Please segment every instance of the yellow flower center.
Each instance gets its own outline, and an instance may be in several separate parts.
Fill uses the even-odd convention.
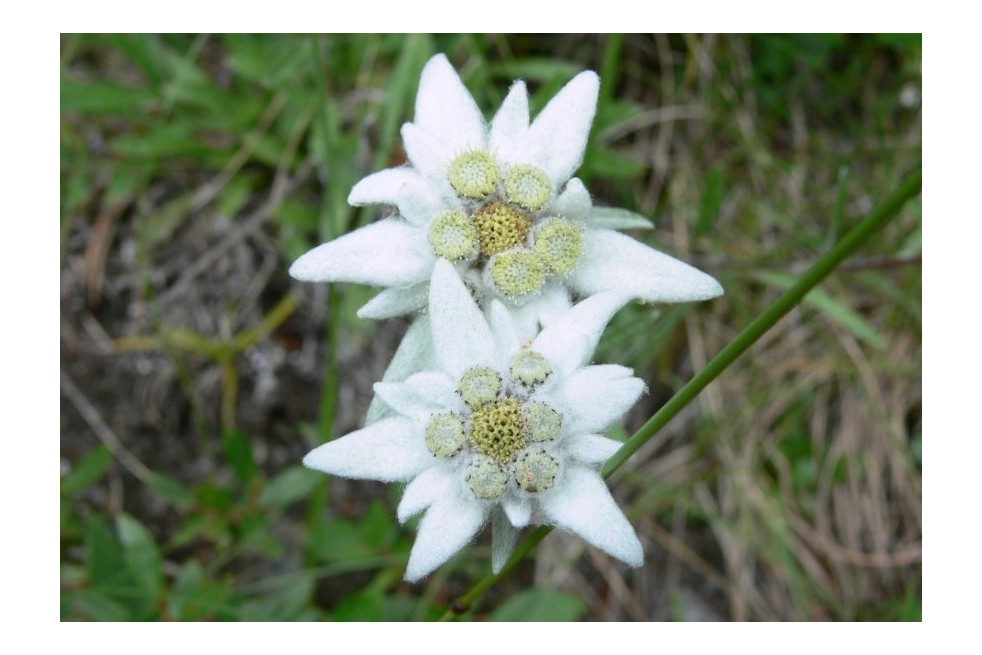
[[[522,414],[522,401],[512,398],[506,398],[497,402],[484,404],[473,412],[470,440],[475,449],[487,457],[502,463],[509,463],[517,453],[527,445]]]

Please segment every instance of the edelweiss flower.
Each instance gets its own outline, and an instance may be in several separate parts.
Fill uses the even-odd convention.
[[[348,195],[351,205],[380,204],[397,206],[398,215],[381,220],[313,249],[295,262],[289,273],[299,280],[357,282],[386,288],[357,312],[362,318],[386,318],[423,309],[436,261],[451,261],[483,307],[497,298],[515,315],[522,338],[530,338],[545,324],[571,307],[572,295],[583,297],[609,290],[622,290],[625,304],[632,298],[647,302],[689,302],[720,296],[722,289],[712,277],[617,232],[616,228],[639,227],[639,219],[594,209],[584,184],[572,175],[581,164],[597,102],[599,78],[592,70],[580,73],[556,95],[530,125],[528,94],[524,82],[516,81],[490,125],[444,55],[429,60],[422,73],[413,122],[403,125],[402,134],[410,165],[381,171],[362,179]]]
[[[523,346],[512,317],[501,302],[492,300],[485,317],[450,263],[436,263],[429,296],[432,335],[439,364],[437,369],[417,373],[400,383],[377,383],[374,390],[396,414],[311,451],[304,459],[305,466],[344,477],[409,482],[397,511],[401,522],[425,510],[407,568],[405,579],[416,582],[466,545],[488,520],[492,525],[492,568],[499,571],[512,551],[520,528],[532,523],[554,524],[581,536],[595,546],[635,567],[643,562],[642,548],[631,526],[612,499],[598,468],[621,444],[598,433],[621,416],[642,394],[645,384],[622,365],[586,365],[609,318],[626,302],[620,292],[603,292],[579,303]]]

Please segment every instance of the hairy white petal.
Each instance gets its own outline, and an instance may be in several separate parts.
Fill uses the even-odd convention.
[[[577,434],[568,439],[567,446],[569,454],[582,463],[590,465],[597,465],[602,464],[608,459],[621,447],[622,443],[618,441],[599,435],[591,434]]]
[[[534,340],[531,349],[542,354],[563,374],[567,375],[588,361],[592,356],[602,332],[614,313],[628,302],[629,297],[616,291],[594,295],[578,303],[567,312],[550,323]]]
[[[412,389],[406,387],[406,382],[378,382],[373,385],[374,393],[393,410],[402,416],[411,417],[431,411],[432,407],[422,402]]]
[[[511,497],[507,497],[502,504],[505,513],[512,525],[516,528],[522,528],[530,523],[532,509],[531,504],[527,499]]]
[[[642,566],[643,560],[643,549],[631,525],[616,504],[600,475],[595,471],[580,467],[569,467],[554,488],[544,494],[541,503],[544,514],[557,525],[578,535],[598,548],[634,567]]]
[[[348,203],[354,206],[360,206],[368,204],[384,204],[398,207],[399,214],[412,224],[419,226],[426,225],[439,213],[447,209],[444,198],[435,190],[429,180],[410,167],[399,167],[379,171],[364,178],[355,185],[349,194]]]
[[[511,523],[498,506],[492,510],[492,572],[496,574],[500,572],[508,560],[516,544],[519,532]]]
[[[485,138],[485,123],[482,113],[444,54],[438,54],[429,60],[422,72],[416,99],[414,123],[424,130],[444,140],[451,149],[460,152],[484,147]]]
[[[407,378],[404,384],[407,390],[411,391],[419,401],[436,410],[452,410],[457,408],[461,401],[456,392],[457,382],[444,373],[432,371],[425,371],[411,375]]]
[[[472,540],[486,520],[485,510],[480,504],[464,496],[460,493],[451,492],[442,495],[432,504],[421,521],[417,538],[411,552],[405,576],[406,581],[415,582],[425,576],[446,561]]]
[[[589,193],[579,178],[572,178],[567,183],[564,189],[552,204],[550,213],[567,218],[584,221],[591,215],[592,203]]]
[[[488,323],[453,266],[443,259],[436,262],[430,286],[430,318],[435,352],[443,370],[457,378],[468,369],[476,365],[496,366],[495,344]]]
[[[381,420],[372,425],[322,445],[307,454],[303,460],[304,466],[331,474],[350,478],[378,480],[388,482],[408,480],[430,465],[432,457],[426,448],[412,421],[398,416]]]
[[[397,510],[397,516],[400,523],[404,523],[410,518],[428,508],[438,499],[454,491],[456,483],[453,473],[437,466],[432,466],[422,472],[407,485]]]
[[[562,413],[568,418],[569,424],[579,432],[594,432],[602,430],[619,419],[637,400],[644,391],[645,385],[641,379],[634,377],[631,369],[617,365],[598,365],[585,367],[575,371],[564,380],[561,386],[555,393],[557,400],[562,406]]]
[[[424,235],[416,228],[399,219],[383,219],[316,247],[299,258],[290,268],[290,275],[298,280],[314,282],[351,282],[381,286],[407,286],[426,280],[430,273],[435,258]]]
[[[364,319],[384,319],[407,314],[423,309],[426,305],[428,298],[428,282],[423,282],[412,286],[384,289],[357,311],[357,316]]]
[[[568,82],[535,119],[530,127],[528,149],[535,163],[543,168],[555,186],[559,186],[571,177],[582,162],[590,129],[596,110],[599,87],[599,77],[593,71],[584,71]]]
[[[433,348],[428,315],[420,314],[411,324],[401,342],[383,376],[383,382],[400,382],[407,379],[410,375],[416,372],[435,368],[436,361]],[[366,419],[366,426],[370,425],[392,413],[387,407],[376,395],[371,402]]]
[[[488,139],[489,149],[500,161],[508,163],[518,163],[523,159],[522,155],[527,145],[527,134],[529,126],[529,103],[527,90],[524,81],[516,81],[512,86],[507,96],[492,121]]]
[[[644,302],[690,302],[706,300],[723,294],[723,289],[715,279],[691,266],[647,246],[625,235],[607,229],[588,229],[584,235],[584,253],[580,264],[570,278],[570,285],[582,294],[592,294],[612,289],[619,289]]]
[[[515,322],[511,315],[501,302],[493,299],[486,310],[488,321],[496,346],[497,351],[498,363],[506,366],[514,354],[518,352],[521,345],[515,326]]]
[[[457,153],[453,148],[427,131],[412,123],[407,123],[402,126],[401,133],[406,153],[410,161],[417,170],[428,178],[443,195],[444,190],[438,183],[445,178],[445,173],[450,162]],[[450,182],[445,182],[448,187]]]
[[[523,343],[531,340],[546,326],[567,312],[572,306],[569,290],[564,285],[549,281],[535,299],[513,309],[512,314],[518,334],[519,340]]]

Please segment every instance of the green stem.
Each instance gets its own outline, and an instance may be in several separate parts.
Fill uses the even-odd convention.
[[[731,364],[793,308],[835,268],[900,211],[904,204],[921,191],[922,172],[919,166],[916,171],[912,172],[887,199],[848,233],[772,305],[752,322],[661,408],[608,460],[602,470],[604,477],[608,477],[621,466]],[[469,610],[472,604],[525,557],[552,530],[552,526],[541,526],[518,545],[502,571],[485,577],[456,601],[440,620],[449,620]]]

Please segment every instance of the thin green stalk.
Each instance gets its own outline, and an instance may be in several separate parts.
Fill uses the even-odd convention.
[[[897,215],[906,202],[917,195],[921,191],[922,172],[919,166],[916,171],[912,172],[886,200],[849,232],[772,305],[753,321],[641,427],[607,462],[601,472],[607,478],[622,465],[742,354],[757,341],[843,261],[892,218]],[[553,529],[549,526],[541,526],[518,545],[502,571],[485,577],[456,601],[440,620],[448,620],[465,612],[491,587],[511,570]]]

